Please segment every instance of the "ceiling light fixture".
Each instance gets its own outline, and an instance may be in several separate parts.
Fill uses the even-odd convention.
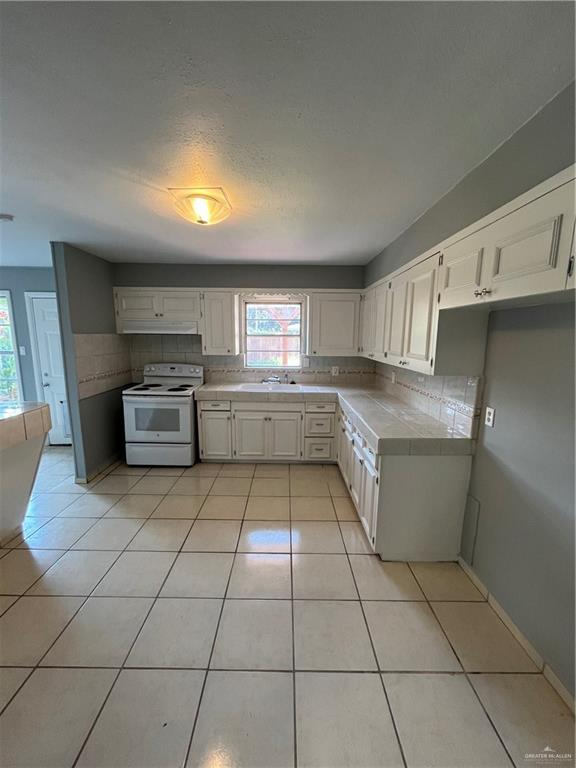
[[[0,222],[12,222],[14,219],[14,215],[6,213],[0,213]]]
[[[226,219],[231,214],[231,206],[222,188],[170,188],[169,191],[176,200],[175,207],[178,213],[188,221],[205,226],[216,224]]]

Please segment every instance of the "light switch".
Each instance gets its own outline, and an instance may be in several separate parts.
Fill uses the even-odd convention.
[[[331,369],[331,375],[334,376],[338,376],[339,374],[339,367],[337,366],[332,366]]]
[[[495,415],[495,409],[491,407],[486,407],[485,414],[485,425],[490,427],[494,427]]]

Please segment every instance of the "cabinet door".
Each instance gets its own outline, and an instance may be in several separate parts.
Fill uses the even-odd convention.
[[[353,356],[358,354],[360,293],[327,293],[325,294],[313,294],[311,298],[309,355],[337,356]]]
[[[359,516],[370,543],[374,547],[378,497],[378,485],[377,481],[378,477],[376,469],[368,462],[364,462],[363,469],[363,475],[362,502],[359,512]]]
[[[233,414],[234,452],[235,459],[260,460],[267,458],[267,414],[263,412],[238,411]]]
[[[490,301],[500,300],[528,295],[535,295],[563,289],[566,285],[574,220],[574,182],[570,182],[521,208],[487,227],[485,231],[487,256],[482,277],[482,286],[487,292],[487,296]]]
[[[362,503],[363,469],[364,460],[360,448],[353,443],[351,457],[351,464],[349,472],[350,476],[350,493],[357,510],[360,512]]]
[[[204,410],[200,412],[199,416],[200,430],[200,454],[203,459],[228,460],[232,458],[232,450],[231,417],[230,413]]]
[[[268,451],[267,458],[285,461],[293,461],[300,460],[302,456],[302,414],[297,412],[273,412],[267,414],[268,424]]]
[[[432,356],[431,345],[434,314],[437,268],[438,257],[434,255],[407,271],[406,321],[404,359],[418,364],[410,367],[429,372]]]
[[[157,304],[159,316],[164,320],[169,321],[198,321],[200,318],[200,295],[198,291],[185,289],[179,291],[163,290],[157,292]]]
[[[238,353],[236,322],[237,297],[231,292],[205,292],[203,296],[203,353],[207,355],[226,355]]]
[[[139,319],[143,320],[152,319],[158,316],[159,311],[157,301],[157,292],[153,290],[125,291],[122,289],[115,289],[117,315],[119,319]]]
[[[387,318],[386,347],[388,362],[395,364],[402,358],[405,340],[405,325],[407,294],[407,283],[405,275],[400,275],[389,283],[387,295],[387,305],[386,314]]]
[[[484,300],[481,294],[481,287],[482,271],[485,254],[485,234],[483,230],[445,249],[442,255],[442,262],[439,272],[439,290],[440,296],[439,309],[450,308],[470,305]]]
[[[385,360],[384,354],[386,350],[385,340],[386,330],[386,309],[388,289],[387,284],[381,284],[375,291],[375,325],[374,348],[374,355],[376,359],[383,361]]]
[[[375,289],[370,289],[363,295],[361,303],[361,354],[365,357],[374,357],[375,331]]]

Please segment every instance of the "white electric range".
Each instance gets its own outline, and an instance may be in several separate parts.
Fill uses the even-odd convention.
[[[123,403],[126,445],[126,464],[145,465],[192,466],[196,459],[196,441],[193,391],[202,385],[204,372],[203,366],[183,364],[157,363],[144,366],[144,381],[123,391]]]

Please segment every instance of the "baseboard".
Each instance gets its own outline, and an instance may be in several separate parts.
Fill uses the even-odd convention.
[[[76,477],[75,482],[79,484],[84,484],[93,483],[96,481],[101,479],[107,475],[121,463],[117,453],[113,458],[109,460],[104,464],[101,467],[97,472],[93,473],[87,478],[82,478]]]
[[[545,663],[543,671],[544,676],[571,710],[574,714],[575,710],[575,703],[574,698],[568,690],[549,666],[549,665]]]
[[[575,708],[575,701],[572,695],[510,617],[481,581],[466,561],[460,556],[458,560],[459,564],[499,617],[558,694],[574,714]]]

